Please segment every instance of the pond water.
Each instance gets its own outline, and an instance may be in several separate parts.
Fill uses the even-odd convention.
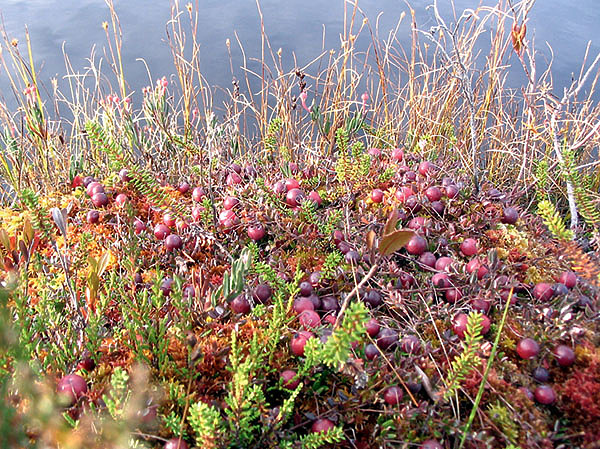
[[[63,50],[67,52],[75,69],[83,70],[94,46],[99,57],[106,40],[101,24],[111,16],[104,0],[0,0],[0,12],[9,38],[18,37],[21,48],[25,51],[24,27],[28,27],[37,64],[41,66],[40,80],[47,82],[54,77],[61,79],[65,72]],[[558,90],[569,84],[573,72],[578,75],[588,41],[592,41],[590,61],[600,50],[600,11],[597,0],[538,0],[529,16],[528,37],[535,36],[540,61],[549,60],[551,53],[545,41],[554,51],[553,77]],[[282,48],[287,71],[294,68],[293,53],[300,67],[319,55],[322,49],[337,49],[343,25],[344,0],[260,0],[267,34],[274,49]],[[242,77],[240,51],[236,44],[236,32],[248,57],[260,57],[260,20],[255,0],[191,0],[199,3],[200,25],[198,39],[201,43],[202,72],[211,85],[229,88],[232,78],[225,42],[229,38],[232,42],[234,75]],[[138,91],[150,82],[146,67],[138,58],[144,58],[154,79],[175,72],[166,39],[166,23],[170,17],[171,2],[167,0],[115,0],[123,31],[124,49],[123,53],[126,78],[131,88]],[[359,5],[373,24],[381,11],[379,26],[380,35],[384,37],[397,23],[402,12],[409,9],[402,0],[359,0]],[[418,23],[426,29],[433,24],[430,11],[425,8],[432,0],[411,0],[411,4],[416,11]],[[496,1],[454,0],[456,11],[483,5],[494,5]],[[12,96],[6,75],[0,67],[0,93],[10,105]],[[409,21],[405,18],[398,34],[399,41],[408,48],[410,40]],[[446,18],[451,14],[450,0],[439,0]],[[366,32],[358,47],[366,48],[368,41]],[[511,82],[518,83],[519,75],[512,75]],[[518,65],[512,69],[520,72]],[[185,1],[179,4],[185,9]]]

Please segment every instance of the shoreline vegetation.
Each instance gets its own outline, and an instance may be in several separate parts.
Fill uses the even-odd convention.
[[[483,448],[595,448],[600,440],[599,187],[600,106],[592,99],[600,74],[600,55],[587,54],[569,89],[553,91],[551,66],[539,67],[527,22],[534,0],[503,1],[443,18],[435,0],[429,8],[435,26],[422,30],[409,6],[400,20],[411,22],[412,46],[403,48],[396,39],[399,27],[383,36],[354,3],[346,2],[339,49],[324,52],[304,67],[283,67],[282,51],[271,48],[260,7],[262,49],[258,71],[240,42],[227,42],[228,51],[237,44],[243,55],[241,76],[234,77],[222,109],[201,70],[200,44],[196,39],[200,5],[174,3],[167,27],[174,71],[146,87],[130,86],[124,75],[122,31],[112,0],[106,0],[111,16],[103,25],[107,39],[102,59],[91,58],[86,73],[75,73],[66,55],[65,88],[42,86],[28,38],[20,43],[2,31],[1,70],[10,80],[18,109],[0,103],[0,391],[0,443],[1,447],[85,448]],[[526,82],[516,90],[505,87],[509,70],[523,70]],[[354,48],[359,35],[371,39],[366,53]]]

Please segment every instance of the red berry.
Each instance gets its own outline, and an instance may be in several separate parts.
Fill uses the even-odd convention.
[[[437,260],[434,254],[430,252],[424,252],[419,258],[419,262],[425,266],[430,268],[434,268]]]
[[[409,254],[415,255],[419,256],[425,252],[427,248],[427,241],[422,237],[417,234],[414,234],[406,245],[406,249]]]
[[[556,394],[551,386],[545,385],[539,385],[534,392],[535,400],[540,403],[546,405],[550,405],[556,401]]]
[[[103,192],[104,190],[102,184],[96,181],[91,181],[86,187],[86,191],[87,195],[91,197],[94,193]]]
[[[400,162],[402,161],[404,157],[404,153],[402,149],[400,148],[395,148],[392,150],[391,157],[392,159],[398,162]]]
[[[242,314],[246,314],[250,312],[251,308],[250,304],[248,300],[245,295],[241,294],[236,297],[232,300],[230,304],[231,308],[235,313]]]
[[[424,161],[419,164],[418,170],[419,172],[422,176],[426,176],[433,171],[434,167],[432,163],[428,161]]]
[[[554,294],[553,285],[542,282],[535,285],[533,291],[533,295],[535,299],[546,302],[550,300]]]
[[[445,193],[447,197],[447,198],[451,199],[455,198],[458,194],[459,190],[457,186],[453,185],[449,185],[445,187]]]
[[[115,199],[115,203],[120,207],[123,207],[126,203],[128,199],[127,195],[122,193],[120,194],[118,194]]]
[[[236,206],[238,203],[239,205],[239,200],[236,198],[232,196],[227,196],[224,200],[223,204],[223,208],[227,210],[229,210]]]
[[[459,336],[462,340],[464,337],[467,326],[468,316],[464,313],[459,313],[453,318],[452,323],[452,328],[455,334]]]
[[[248,227],[247,232],[248,235],[252,240],[257,241],[261,240],[264,236],[265,235],[265,231],[263,225],[259,223],[255,224]]]
[[[163,223],[158,223],[154,228],[154,234],[156,238],[160,240],[164,240],[170,233],[170,230],[168,226]]]
[[[172,251],[176,249],[180,249],[183,245],[183,241],[182,241],[181,237],[175,234],[171,234],[166,237],[165,242],[165,246],[168,251]]]
[[[321,323],[320,317],[319,317],[318,313],[313,310],[305,310],[299,314],[299,321],[302,326],[306,328],[313,328],[318,327]],[[311,304],[312,306],[312,301],[308,300]]]
[[[476,255],[478,252],[478,245],[476,240],[471,238],[468,238],[464,240],[460,246],[460,249],[463,254],[468,257]]]
[[[309,193],[308,198],[313,201],[319,206],[322,204],[322,200],[320,195],[316,190],[315,192],[314,190]]]
[[[183,439],[179,438],[174,438],[165,442],[163,449],[188,449],[188,445],[187,444]]]
[[[165,213],[163,217],[163,223],[170,228],[175,226],[176,223],[176,219],[174,215],[170,213]]]
[[[178,190],[181,194],[185,194],[189,191],[190,187],[189,183],[188,183],[184,181],[178,186]]]
[[[380,330],[380,326],[378,322],[378,321],[373,318],[371,318],[366,324],[366,330],[369,336],[374,337],[378,334]]]
[[[450,288],[445,291],[445,297],[446,301],[450,303],[454,303],[458,301],[462,298],[462,293],[460,289],[456,288]]]
[[[566,287],[570,289],[574,288],[577,282],[577,277],[575,273],[571,271],[567,271],[560,274],[559,282],[565,285]]]
[[[429,200],[430,202],[438,201],[442,198],[442,193],[439,187],[433,186],[428,188],[425,192],[425,194]]]
[[[384,401],[389,405],[396,405],[402,400],[403,396],[403,392],[401,388],[397,386],[392,386],[387,388],[384,394]]]
[[[317,433],[326,432],[335,427],[335,425],[331,420],[327,419],[316,419],[318,420],[314,421],[311,427],[311,432],[313,433]]]
[[[129,175],[129,173],[127,169],[121,169],[119,173],[119,178],[120,178],[122,182],[127,182],[131,179]]]
[[[286,191],[288,191],[288,192],[293,189],[299,189],[300,187],[300,185],[298,181],[294,179],[290,178],[288,179],[286,179],[285,182]]]
[[[146,229],[146,226],[141,220],[136,218],[134,222],[134,231],[136,235],[138,235]]]
[[[384,193],[382,190],[378,189],[374,189],[371,193],[371,198],[372,202],[376,203],[380,203],[382,202],[384,197]]]
[[[281,371],[280,378],[281,378],[283,387],[289,389],[294,389],[299,385],[300,381],[301,380],[296,377],[297,375],[296,371],[291,370],[286,370],[282,372]]]
[[[231,186],[239,184],[242,182],[242,178],[239,174],[235,172],[230,172],[232,173],[229,173],[226,179],[227,186]]]
[[[272,290],[270,286],[268,284],[264,283],[265,284],[260,284],[255,287],[253,294],[254,299],[258,302],[263,303],[267,302],[271,297],[272,295]]]
[[[408,198],[414,195],[414,193],[410,186],[404,186],[402,187],[396,191],[395,195],[399,202],[405,203]]]
[[[299,297],[294,300],[293,307],[294,311],[299,314],[305,311],[314,311],[315,308],[313,302],[307,297]]]
[[[435,264],[435,269],[439,271],[444,271],[449,272],[448,268],[455,262],[452,258],[443,256],[445,257],[442,257],[438,258]]]
[[[292,353],[297,356],[304,356],[304,347],[306,343],[310,338],[314,337],[314,333],[307,331],[301,331],[295,334],[290,343],[290,348]]]
[[[92,203],[93,203],[95,207],[102,207],[107,205],[108,203],[108,198],[106,194],[102,192],[97,192],[99,193],[95,193],[92,197]]]
[[[562,367],[567,367],[573,365],[575,361],[575,354],[573,350],[569,346],[563,345],[559,345],[554,348],[553,353],[558,363]]]
[[[197,202],[201,202],[206,195],[206,194],[205,190],[201,187],[197,187],[193,189],[192,193],[192,197],[193,201]]]
[[[69,374],[60,379],[57,386],[57,391],[61,397],[64,397],[66,401],[68,401],[69,406],[73,405],[78,399],[87,393],[87,384],[83,377],[77,374]]]
[[[511,207],[506,207],[503,211],[502,220],[501,218],[502,223],[514,225],[518,220],[519,218],[519,214],[517,210],[515,208]]]
[[[433,275],[431,279],[432,283],[436,288],[443,289],[450,287],[451,283],[450,283],[448,275],[445,273],[437,273]]]
[[[525,338],[520,340],[516,348],[518,355],[523,359],[531,359],[537,356],[540,350],[539,344],[534,340],[530,338]]]
[[[82,176],[76,175],[73,179],[71,183],[71,187],[74,189],[78,187],[83,186],[83,178],[80,177]]]
[[[98,223],[100,216],[99,212],[96,210],[89,210],[86,216],[87,223],[93,224]]]
[[[443,446],[436,440],[430,439],[425,441],[421,444],[421,448],[424,449],[443,449]]]
[[[286,195],[286,202],[289,206],[294,207],[295,207],[299,206],[304,198],[304,194],[301,190],[297,188],[292,188],[294,189],[289,190]]]

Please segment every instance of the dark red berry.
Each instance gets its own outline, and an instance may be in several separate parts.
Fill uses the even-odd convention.
[[[575,360],[575,353],[569,346],[563,345],[559,345],[554,348],[553,353],[558,363],[562,367],[568,367],[574,364]]]
[[[331,420],[327,419],[316,419],[318,420],[314,421],[311,427],[311,432],[313,433],[317,433],[326,432],[335,427],[335,425]]]
[[[561,273],[559,280],[560,283],[564,284],[567,288],[571,289],[574,288],[577,282],[577,277],[574,272],[570,271],[566,271],[566,272]]]
[[[250,303],[246,297],[247,296],[243,295],[239,295],[232,300],[230,306],[234,313],[242,314],[246,314],[250,312],[251,308]]]
[[[464,240],[460,246],[461,251],[465,256],[470,257],[476,255],[478,252],[478,245],[476,240],[471,238],[468,238]]]
[[[517,210],[515,208],[511,207],[506,207],[503,211],[502,220],[501,218],[502,223],[514,225],[518,220],[519,218],[519,214]]]
[[[300,381],[300,379],[296,377],[297,375],[296,371],[290,370],[286,370],[282,372],[281,371],[280,378],[281,378],[283,387],[289,389],[294,389],[299,385]]]
[[[525,338],[520,340],[516,348],[518,355],[523,359],[531,359],[537,356],[540,350],[539,344],[534,340],[530,338]]]
[[[173,438],[167,441],[166,441],[163,447],[163,449],[188,449],[188,445],[187,444],[183,439],[179,438]]]
[[[403,396],[403,392],[401,388],[397,386],[391,386],[386,389],[384,393],[384,401],[389,405],[396,405],[402,400]]]
[[[554,290],[552,285],[547,283],[539,283],[535,285],[533,291],[533,295],[535,299],[546,302],[550,300],[554,294]]]
[[[556,401],[556,394],[552,388],[547,385],[540,385],[535,389],[534,394],[535,400],[540,403],[546,405],[550,405]]]
[[[58,394],[66,401],[69,406],[73,405],[77,400],[88,392],[87,384],[83,377],[77,374],[70,374],[65,376],[58,382],[57,389]]]
[[[419,256],[425,252],[427,248],[427,242],[424,238],[417,234],[414,234],[406,245],[406,249],[409,254],[415,255]]]

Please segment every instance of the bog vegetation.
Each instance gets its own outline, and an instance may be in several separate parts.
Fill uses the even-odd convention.
[[[530,448],[594,447],[600,439],[600,361],[598,318],[599,268],[598,264],[600,107],[592,99],[600,71],[600,56],[588,55],[568,90],[555,92],[549,67],[536,67],[535,46],[526,27],[532,0],[467,10],[456,17],[442,17],[434,1],[430,11],[436,26],[423,30],[407,5],[413,46],[402,49],[394,31],[382,37],[376,25],[364,18],[358,5],[346,2],[340,48],[318,55],[306,67],[284,67],[263,28],[261,70],[249,70],[246,58],[222,108],[214,103],[214,92],[201,72],[197,5],[174,6],[168,26],[174,71],[147,87],[129,85],[123,73],[121,28],[111,0],[104,61],[93,60],[83,75],[66,66],[66,89],[44,88],[33,62],[31,42],[17,42],[5,33],[0,62],[19,106],[14,111],[1,104],[0,315],[0,438],[3,447],[112,448],[315,448],[319,447]],[[508,69],[523,71],[525,82],[518,90],[506,87]],[[358,38],[371,40],[366,53],[355,50]]]

